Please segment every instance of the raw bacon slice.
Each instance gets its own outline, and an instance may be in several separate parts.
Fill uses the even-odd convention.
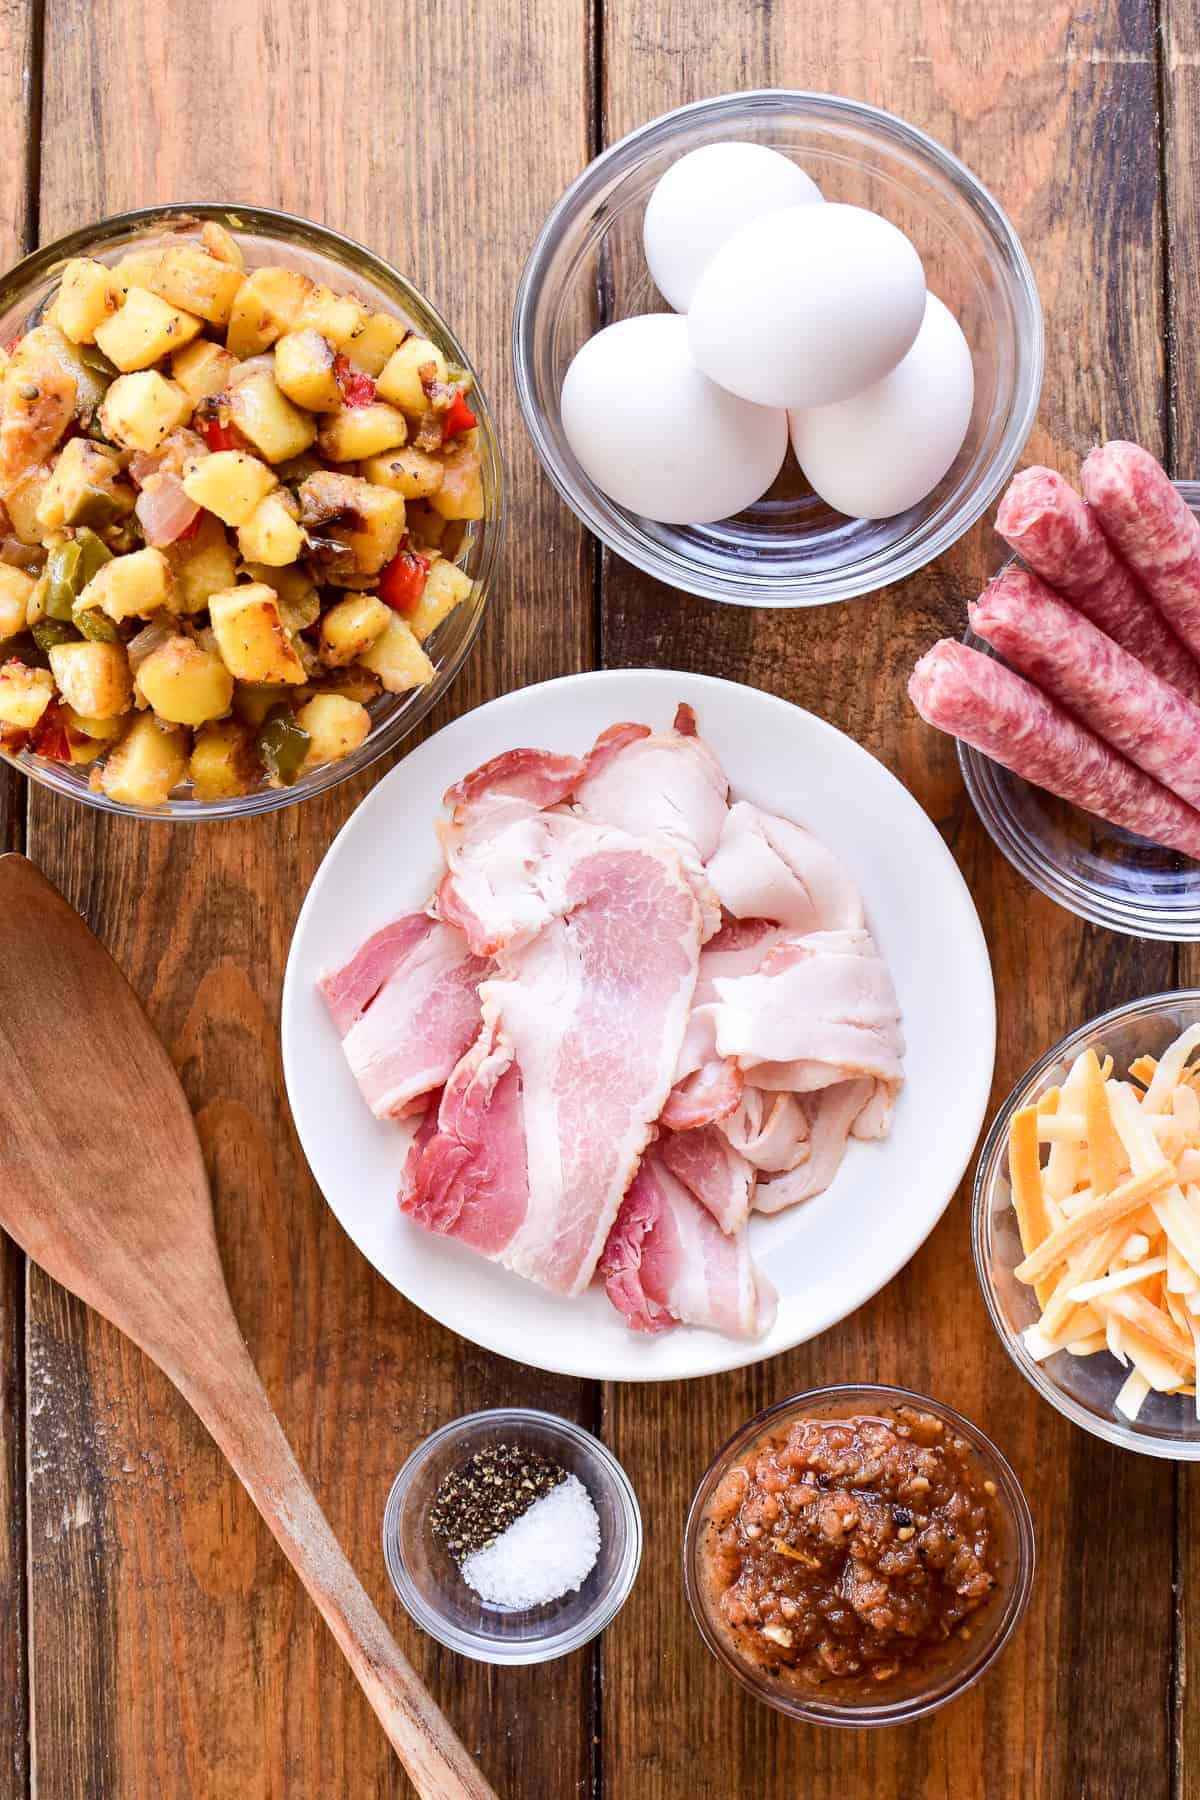
[[[757,1172],[754,1166],[731,1142],[717,1125],[710,1124],[680,1133],[668,1131],[661,1133],[658,1142],[658,1153],[666,1166],[710,1213],[724,1232],[729,1234],[741,1228],[749,1214]]]
[[[785,1172],[797,1166],[809,1153],[809,1128],[807,1116],[797,1097],[789,1092],[772,1093],[746,1083],[741,1104],[733,1113],[721,1121],[720,1128],[732,1146],[764,1176]]]
[[[742,921],[727,919],[701,951],[696,991],[676,1075],[676,1081],[662,1116],[662,1123],[675,1131],[685,1131],[726,1120],[737,1108],[742,1098],[744,1078],[735,1061],[720,1054],[716,1046],[716,990],[714,983],[716,976],[748,973],[757,969],[770,946],[786,935],[768,920],[755,918]]]
[[[828,1189],[841,1164],[850,1134],[865,1136],[878,1134],[873,1130],[858,1132],[858,1121],[873,1105],[879,1084],[865,1077],[842,1082],[806,1096],[802,1102],[809,1122],[808,1155],[793,1169],[759,1181],[755,1191],[754,1210],[772,1214],[814,1197]]]
[[[341,971],[321,979],[320,987],[342,1038],[343,1052],[367,1103],[378,1118],[401,1117],[423,1105],[430,1092],[441,1087],[477,1033],[480,1020],[479,985],[493,968],[489,960],[473,956],[460,933],[422,914],[409,915],[374,935]]]
[[[565,1294],[587,1287],[616,1214],[671,1087],[694,990],[699,951],[699,913],[678,859],[672,852],[591,829],[600,846],[575,862],[565,881],[565,908],[528,944],[504,954],[497,977],[482,984],[483,1030],[445,1088],[437,1129],[421,1153],[406,1211],[432,1229],[459,1237],[526,1277]]]
[[[672,1321],[710,1328],[738,1338],[761,1337],[774,1323],[777,1300],[774,1288],[753,1266],[745,1229],[728,1237],[653,1150],[646,1155],[623,1202],[600,1263],[609,1299],[634,1330],[661,1331]]]
[[[705,870],[725,909],[737,919],[757,919],[775,922],[794,932],[859,928],[863,922],[862,901],[855,883],[837,857],[815,837],[801,827],[742,801],[730,807],[718,847]]]
[[[1157,460],[1136,444],[1118,440],[1091,451],[1082,464],[1081,480],[1085,497],[1094,510],[1102,531],[1138,578],[1171,627],[1195,657],[1200,657],[1200,524]]]

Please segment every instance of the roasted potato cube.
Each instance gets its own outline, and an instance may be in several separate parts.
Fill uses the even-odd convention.
[[[373,377],[379,375],[390,357],[410,334],[410,329],[398,319],[383,313],[374,313],[369,316],[343,346],[354,365]]]
[[[335,351],[331,343],[314,328],[307,327],[298,331],[286,333],[275,344],[275,379],[282,392],[297,405],[318,412],[335,412],[341,407],[341,391],[334,372]]]
[[[8,487],[4,494],[4,504],[13,533],[25,545],[41,545],[43,533],[38,518],[42,495],[50,479],[51,471],[48,466],[40,465],[29,470],[26,475]]]
[[[425,555],[432,550],[439,551],[450,522],[433,512],[430,499],[409,502],[407,520],[412,547]]]
[[[206,607],[211,594],[235,585],[237,566],[237,553],[219,520],[209,514],[202,515],[194,536],[167,547],[165,553],[172,568],[175,584],[175,606],[179,612],[193,614]]]
[[[377,387],[381,397],[398,407],[408,416],[418,420],[428,408],[428,399],[422,381],[422,371],[443,383],[447,381],[447,364],[442,354],[430,340],[415,336],[407,339],[392,355],[378,378]]]
[[[354,570],[337,569],[337,574],[351,572],[363,575],[375,574],[394,556],[405,530],[405,501],[398,494],[372,483],[332,471],[320,471],[306,478],[300,487],[301,521],[310,531],[344,544]]]
[[[361,745],[370,731],[370,717],[365,707],[352,700],[333,693],[324,693],[313,696],[296,714],[297,723],[310,734],[311,742],[306,758],[306,766],[339,760]]]
[[[200,333],[202,326],[200,319],[169,304],[158,295],[143,287],[131,286],[120,310],[96,328],[95,341],[106,356],[123,372],[142,371],[189,342]]]
[[[390,609],[373,594],[353,595],[334,604],[321,616],[320,647],[322,661],[331,666],[341,666],[356,661],[382,633],[392,615]]]
[[[125,734],[109,755],[101,771],[100,788],[110,798],[125,804],[146,807],[160,806],[187,773],[187,734],[181,727],[159,723],[154,714],[147,711],[135,715]]]
[[[313,285],[308,278],[282,267],[268,266],[256,270],[247,277],[234,302],[227,331],[227,347],[236,356],[246,358],[265,351],[283,333],[298,328],[300,310]]]
[[[458,443],[443,455],[443,480],[429,497],[429,506],[441,517],[448,520],[473,520],[481,518],[484,512],[480,456],[475,443],[466,441]]]
[[[0,665],[0,724],[18,730],[30,730],[36,725],[54,696],[56,680],[50,671],[31,668],[15,659]]]
[[[63,272],[54,309],[56,324],[74,343],[89,344],[95,342],[95,329],[119,310],[125,290],[105,264],[86,258],[69,261]]]
[[[64,719],[69,731],[94,740],[102,745],[119,737],[124,729],[124,720],[122,716],[99,718],[82,714],[64,703]]]
[[[147,547],[139,551],[114,557],[102,566],[87,584],[76,603],[78,609],[98,608],[117,623],[132,617],[147,617],[159,610],[173,606],[174,594],[172,570],[163,552],[157,548]],[[99,714],[121,709],[79,705],[77,710]]]
[[[166,250],[146,281],[149,288],[171,304],[218,326],[227,324],[235,297],[244,279],[240,270],[213,256],[205,249],[189,244],[179,244]]]
[[[262,772],[254,751],[252,732],[237,719],[225,719],[204,725],[197,731],[188,765],[188,772],[197,799],[209,801],[235,798],[245,794],[258,783]]]
[[[433,495],[442,482],[444,469],[442,460],[414,448],[405,447],[365,460],[361,472],[366,479],[394,490],[408,499],[420,499]]]
[[[214,221],[206,221],[201,232],[201,243],[212,256],[240,270],[244,270],[244,259],[241,249],[232,235],[225,227]]]
[[[182,388],[151,368],[117,377],[110,386],[101,408],[101,421],[105,436],[127,448],[148,452],[157,450],[170,432],[190,417],[194,404]]]
[[[236,357],[208,339],[198,339],[172,356],[171,371],[174,379],[195,406],[206,398],[223,390],[231,375],[238,365]]]
[[[415,637],[423,643],[448,614],[471,594],[474,584],[466,572],[450,561],[439,557],[430,568],[421,598],[413,612],[406,616]]]
[[[17,635],[26,629],[28,604],[36,584],[35,578],[12,565],[0,562],[0,641]]]
[[[388,404],[376,402],[365,406],[347,407],[322,419],[317,435],[320,451],[330,462],[349,463],[372,457],[390,448],[403,445],[407,437],[407,423],[403,413]]]
[[[132,680],[127,654],[122,644],[81,640],[54,646],[49,653],[52,673],[65,703],[76,713],[87,718],[111,718],[129,711],[132,700]]]
[[[392,613],[382,633],[358,659],[362,665],[379,676],[383,686],[389,692],[396,693],[426,685],[434,679],[434,667],[406,620],[396,613]]]
[[[339,348],[345,346],[365,323],[367,318],[366,309],[355,298],[335,295],[328,287],[317,285],[305,296],[298,310],[297,323],[299,327],[313,327]]]
[[[262,461],[242,451],[218,451],[188,463],[183,482],[184,491],[195,503],[214,513],[227,525],[240,526],[250,518],[260,502],[277,484],[277,477]]]
[[[288,490],[277,488],[263,498],[248,521],[238,528],[238,546],[245,561],[273,567],[287,566],[296,562],[304,548],[304,535],[284,497]]]
[[[316,422],[309,413],[296,407],[279,388],[269,368],[259,368],[229,387],[227,402],[232,423],[269,463],[278,463],[301,454],[312,444],[316,435]]]
[[[368,705],[382,693],[382,684],[375,674],[358,663],[346,667],[323,671],[314,681],[315,691],[337,693],[346,698],[355,700],[364,705]]]
[[[136,679],[138,689],[156,714],[169,722],[195,726],[224,716],[229,712],[233,694],[233,678],[220,655],[183,634],[169,639],[142,661]]]
[[[122,295],[127,294],[132,286],[147,288],[148,277],[157,265],[162,252],[156,249],[129,252],[112,267],[112,275],[119,285]]]
[[[240,681],[301,685],[306,679],[306,671],[283,626],[278,595],[264,582],[237,586],[210,596],[209,604],[210,617],[217,644],[228,670]]]
[[[292,608],[312,612],[306,623],[313,623],[320,609],[320,602],[311,579],[305,568],[297,566],[275,566],[246,562],[245,574],[251,581],[264,583]]]
[[[38,523],[44,534],[68,527],[85,526],[99,531],[127,516],[134,508],[134,492],[124,480],[120,458],[113,452],[80,436],[69,440],[56,460],[49,479],[42,491],[37,512]]]
[[[63,352],[70,351],[77,357],[69,341],[52,326],[41,326],[26,334],[14,349],[0,383],[0,480],[5,490],[26,478],[32,466],[42,462],[52,453],[75,418],[79,384]]]

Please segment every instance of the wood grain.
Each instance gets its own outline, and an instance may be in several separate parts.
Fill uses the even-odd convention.
[[[1112,1453],[1059,1422],[1012,1370],[988,1325],[971,1270],[966,1192],[899,1280],[836,1331],[766,1367],[681,1389],[606,1390],[605,1424],[642,1495],[654,1494],[653,1554],[604,1654],[606,1791],[669,1800],[685,1793],[725,1800],[740,1770],[763,1796],[969,1797],[1167,1795],[1171,1652],[1172,1473],[1161,1465]],[[1073,16],[1071,7],[900,4],[884,9],[856,0],[830,10],[714,4],[697,33],[691,9],[675,0],[606,0],[603,133],[608,141],[668,106],[742,85],[794,85],[850,94],[889,107],[932,132],[974,167],[1013,215],[1038,273],[1047,318],[1048,370],[1039,424],[1027,456],[1071,469],[1091,441],[1119,430],[1156,447],[1163,433],[1162,334],[1155,45],[1149,11],[1130,5]],[[708,1456],[757,1407],[811,1385],[858,1377],[893,1379],[951,1400],[992,1433],[1027,1486],[1040,1537],[1040,1574],[1020,1640],[978,1689],[922,1726],[885,1733],[816,1732],[785,1723],[732,1690],[705,1653],[687,1619],[675,1555],[689,1496]],[[1062,1032],[1118,999],[1172,984],[1172,951],[1089,930],[1032,893],[985,840],[962,790],[951,748],[914,719],[903,688],[914,659],[938,635],[961,632],[965,601],[998,558],[995,538],[981,527],[935,568],[874,599],[800,615],[724,608],[670,593],[609,558],[604,570],[602,644],[605,662],[678,664],[751,682],[810,707],[860,740],[900,775],[942,827],[979,905],[998,978],[997,1102],[1025,1066]],[[1087,1730],[1063,1729],[1062,1721],[1087,1715]],[[1136,1680],[1121,1679],[1134,1644]]]
[[[589,13],[582,0],[370,7],[356,0],[336,18],[310,0],[86,9],[47,0],[42,204],[45,235],[133,203],[228,196],[290,207],[359,236],[412,275],[458,326],[498,407],[513,499],[504,573],[480,647],[440,719],[497,691],[576,668],[590,656],[590,605],[581,537],[535,474],[507,378],[507,324],[516,277],[540,217],[588,155]],[[375,776],[267,821],[197,829],[115,822],[36,797],[30,851],[106,939],[147,1005],[186,1083],[214,1189],[219,1241],[236,1311],[268,1390],[333,1525],[376,1600],[502,1793],[569,1795],[587,1786],[593,1766],[591,1657],[504,1677],[458,1662],[408,1628],[385,1582],[378,1537],[386,1488],[405,1454],[429,1429],[469,1408],[518,1398],[590,1418],[587,1391],[488,1357],[436,1328],[372,1275],[315,1192],[288,1119],[277,1050],[279,989],[294,915],[327,843]],[[163,1379],[107,1327],[35,1277],[30,1293],[33,1661],[40,1791],[65,1800],[282,1800],[301,1795],[401,1795],[408,1785],[331,1644],[249,1505]],[[81,131],[79,95],[95,100]]]

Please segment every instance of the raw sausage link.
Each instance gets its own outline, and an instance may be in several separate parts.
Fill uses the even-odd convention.
[[[1074,605],[1113,640],[1191,698],[1200,703],[1200,667],[1155,607],[1128,567],[1114,553],[1091,510],[1061,475],[1044,467],[1031,467],[1017,474],[1003,499],[996,518],[997,531],[1033,572]]]
[[[1200,707],[1128,653],[1032,574],[1011,569],[992,582],[969,608],[971,627],[1014,667],[1136,765],[1193,806],[1200,806]]]
[[[1107,538],[1133,570],[1156,605],[1194,656],[1200,657],[1200,524],[1157,461],[1138,445],[1117,440],[1091,452],[1083,463],[1082,483],[1085,496]]]
[[[909,681],[909,694],[918,712],[929,724],[958,737],[1023,778],[1127,830],[1194,857],[1200,857],[1200,814],[1137,769],[1023,678],[994,659],[952,640],[941,640],[919,661]]]

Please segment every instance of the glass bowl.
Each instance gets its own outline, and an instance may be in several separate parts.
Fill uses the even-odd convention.
[[[1034,277],[1013,228],[991,195],[956,158],[918,129],[878,109],[839,97],[781,88],[728,95],[687,105],[638,128],[596,159],[557,202],[533,246],[518,289],[513,326],[513,353],[519,397],[528,430],[547,474],[567,504],[611,550],[668,585],[712,599],[748,605],[803,607],[862,595],[905,577],[943,553],[989,508],[1007,482],[1036,414],[1043,369],[1043,321]],[[558,408],[563,378],[576,351],[593,332],[616,319],[665,309],[645,265],[641,235],[644,206],[660,175],[685,152],[729,138],[763,143],[800,161],[829,198],[878,210],[910,235],[924,261],[930,289],[946,302],[962,324],[975,358],[975,400],[965,443],[949,474],[923,503],[892,519],[868,522],[836,514],[807,489],[791,456],[770,494],[736,517],[713,525],[682,527],[652,523],[611,502],[586,476],[567,444]]]
[[[637,1498],[624,1470],[604,1445],[587,1431],[560,1417],[532,1409],[510,1408],[478,1412],[449,1423],[424,1441],[404,1463],[389,1493],[383,1524],[383,1547],[387,1569],[398,1597],[415,1622],[445,1646],[473,1660],[500,1665],[525,1665],[553,1660],[587,1644],[614,1619],[628,1598],[638,1571],[642,1546],[642,1523]],[[444,1476],[488,1444],[513,1440],[538,1451],[577,1477],[588,1491],[599,1518],[601,1541],[598,1561],[580,1589],[544,1605],[515,1612],[485,1603],[465,1584],[453,1559],[428,1527],[428,1509]]]
[[[966,789],[989,836],[1012,865],[1042,893],[1081,919],[1133,936],[1176,942],[1200,940],[1200,864],[1099,819],[1031,785],[961,740],[957,751]],[[1200,482],[1176,482],[1176,486],[1195,514],[1200,515]],[[968,630],[964,642],[991,655],[989,647]]]
[[[1007,1161],[1007,1136],[1014,1113],[1063,1079],[1074,1058],[1089,1048],[1112,1056],[1118,1079],[1140,1053],[1156,1055],[1182,1031],[1200,1020],[1200,989],[1156,995],[1115,1008],[1068,1035],[1028,1071],[1003,1105],[986,1138],[975,1178],[972,1229],[976,1270],[991,1320],[1012,1361],[1037,1392],[1063,1416],[1112,1445],[1172,1460],[1200,1462],[1200,1424],[1191,1398],[1150,1392],[1135,1422],[1116,1412],[1113,1403],[1128,1373],[1107,1351],[1079,1357],[1060,1350],[1039,1364],[1027,1351],[1020,1333],[1037,1320],[1039,1309],[1032,1289],[1017,1281],[1012,1271],[1024,1258],[1011,1200]]]
[[[1003,1456],[980,1430],[950,1406],[909,1390],[872,1383],[821,1387],[784,1400],[753,1417],[721,1449],[696,1489],[685,1529],[683,1557],[685,1587],[694,1622],[717,1662],[757,1699],[792,1718],[819,1725],[862,1727],[899,1724],[922,1717],[955,1699],[978,1681],[1011,1638],[1026,1608],[1033,1585],[1036,1553],[1033,1523],[1023,1490]],[[985,1605],[971,1616],[971,1635],[950,1658],[889,1683],[887,1700],[876,1690],[861,1697],[821,1698],[819,1688],[810,1694],[783,1687],[741,1654],[724,1633],[704,1588],[702,1561],[708,1507],[727,1472],[759,1439],[783,1433],[798,1419],[863,1414],[887,1417],[904,1405],[932,1415],[965,1440],[975,1462],[994,1483],[1001,1552],[998,1587]]]
[[[236,204],[184,203],[127,212],[74,231],[28,256],[0,279],[0,342],[7,343],[30,326],[55,290],[64,263],[77,256],[113,263],[132,251],[169,244],[180,230],[211,219],[236,232],[248,269],[280,261],[341,293],[353,291],[370,304],[397,314],[437,344],[448,359],[474,374],[468,356],[438,312],[402,275],[361,245],[321,225],[274,210]],[[503,471],[494,421],[476,377],[471,403],[478,420],[485,516],[467,527],[467,546],[460,561],[475,583],[474,590],[432,634],[426,646],[438,672],[431,684],[402,695],[383,695],[371,704],[371,730],[361,746],[350,755],[302,774],[290,788],[272,788],[265,782],[245,796],[219,801],[197,801],[182,786],[162,806],[148,809],[115,801],[88,787],[89,768],[50,763],[30,753],[0,751],[6,761],[46,788],[104,811],[153,819],[194,820],[227,818],[269,812],[325,790],[365,768],[399,744],[433,708],[453,683],[478,634],[500,553],[504,522]]]

